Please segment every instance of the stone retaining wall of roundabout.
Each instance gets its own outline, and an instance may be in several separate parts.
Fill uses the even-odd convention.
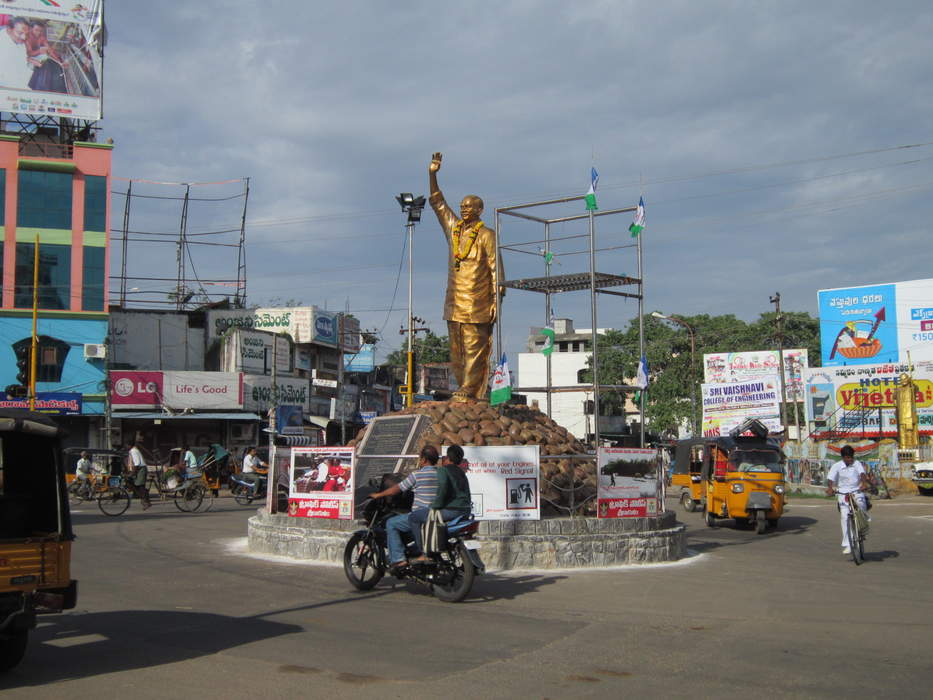
[[[490,570],[599,567],[676,561],[686,556],[686,526],[677,522],[675,512],[669,511],[654,517],[617,519],[577,518],[550,518],[537,521],[483,521],[476,539],[482,543],[480,551],[484,562]],[[323,562],[342,562],[344,548],[351,533],[361,527],[359,522],[297,518],[260,511],[248,521],[249,551]]]

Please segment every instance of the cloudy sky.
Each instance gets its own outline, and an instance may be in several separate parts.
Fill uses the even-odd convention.
[[[398,330],[408,316],[404,219],[393,197],[401,191],[427,195],[427,165],[434,150],[445,153],[439,181],[451,203],[472,192],[485,198],[487,223],[497,207],[585,193],[593,164],[600,173],[600,208],[632,207],[642,192],[648,209],[644,243],[646,309],[678,314],[732,313],[749,321],[770,308],[768,296],[780,291],[785,309],[816,312],[816,291],[823,288],[930,277],[928,228],[933,211],[933,85],[933,7],[924,2],[829,2],[498,2],[494,3],[380,2],[313,3],[216,1],[155,3],[135,1],[108,2],[103,133],[114,140],[114,176],[168,182],[236,182],[193,188],[192,196],[227,201],[191,203],[189,232],[237,228],[242,211],[241,178],[250,177],[247,223],[248,302],[261,305],[278,296],[356,313],[365,328],[382,330],[381,357],[402,343]],[[440,227],[429,209],[414,233],[414,312],[440,335],[446,256]],[[598,220],[598,271],[634,275],[638,271],[625,214]],[[522,350],[530,326],[543,324],[543,300],[538,294],[510,292],[502,313],[506,352]],[[133,199],[130,230],[178,231],[180,201]],[[175,275],[175,247],[130,243],[132,274]],[[204,246],[193,250],[194,268],[203,280],[236,277],[236,261],[230,249]],[[589,271],[580,238],[556,244],[555,274]],[[636,304],[605,296],[598,306],[598,325],[621,327],[636,315]],[[567,293],[554,298],[554,313],[590,326],[588,293]],[[543,275],[540,255],[508,254],[505,259],[508,279]],[[499,235],[510,244],[542,238],[541,230],[506,220]],[[176,197],[182,188],[139,183],[134,193]],[[582,223],[554,226],[555,237],[585,233]],[[550,217],[583,211],[580,203],[540,211]],[[121,229],[124,197],[113,197],[113,226]]]

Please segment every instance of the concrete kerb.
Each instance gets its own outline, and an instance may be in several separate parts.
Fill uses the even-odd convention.
[[[483,521],[476,539],[481,543],[483,560],[491,570],[604,568],[621,565],[672,562],[686,557],[686,526],[677,522],[673,510],[654,517],[617,519],[575,518],[554,518],[535,521]],[[248,522],[248,540],[250,553],[283,556],[296,559],[338,563],[342,561],[343,551],[350,534],[361,527],[357,521],[302,519],[259,511]]]

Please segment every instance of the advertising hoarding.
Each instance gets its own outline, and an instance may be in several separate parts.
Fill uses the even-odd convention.
[[[286,374],[291,371],[291,345],[286,337],[264,332],[250,331],[238,328],[222,338],[221,370],[228,372],[244,372],[256,374],[266,374],[271,373],[274,359],[277,372]]]
[[[98,120],[102,117],[101,94],[103,43],[103,0],[86,0],[82,3],[45,0],[6,0],[0,7],[0,111],[81,120]]]
[[[597,518],[647,517],[656,515],[659,511],[659,490],[658,485],[659,473],[658,464],[659,456],[656,450],[649,449],[599,447],[597,459],[597,497],[598,501]]]
[[[272,308],[237,309],[231,310],[212,310],[207,312],[207,329],[209,342],[223,335],[231,329],[236,328],[247,330],[261,330],[288,334],[293,341],[303,343],[312,342],[312,307],[277,307]]]
[[[358,351],[352,354],[348,353],[344,354],[344,369],[348,372],[372,372],[375,366],[375,345],[371,344],[362,344]]]
[[[780,385],[778,375],[768,376],[750,381],[730,383],[703,383],[702,388],[703,414],[702,435],[707,436],[728,435],[731,430],[750,418],[757,418],[768,427],[771,432],[779,432],[783,430],[780,419]]]
[[[320,309],[317,306],[313,307],[313,324],[311,341],[316,343],[334,346],[338,346],[339,334],[338,314]]]
[[[347,447],[293,447],[291,451],[291,458],[288,515],[294,517],[350,520],[353,516],[354,481],[354,449]]]
[[[339,322],[340,344],[340,348],[346,353],[356,353],[360,350],[361,344],[360,321],[356,318],[346,314],[340,314],[338,318]]]
[[[473,516],[481,520],[540,520],[539,482],[540,460],[540,445],[524,446],[463,446],[465,458],[469,465],[467,473],[470,486]],[[446,445],[441,451],[446,454]]]
[[[301,435],[304,433],[303,426],[303,408],[299,405],[280,405],[276,407],[276,430],[279,434],[288,435],[294,434]]]
[[[244,409],[264,415],[276,402],[276,391],[273,387],[277,387],[278,403],[300,406],[306,413],[310,412],[310,395],[308,379],[297,377],[277,377],[274,385],[270,375],[252,375],[246,374],[244,378]]]
[[[895,411],[896,389],[900,375],[910,372],[916,388],[915,395],[919,432],[928,435],[933,434],[933,361],[919,361],[909,365],[905,363],[811,368],[804,372],[805,397],[804,410],[810,431],[817,435],[825,431],[845,430],[891,437],[898,435]]]
[[[83,395],[79,393],[61,392],[37,392],[33,411],[41,413],[60,415],[78,415],[82,414]],[[29,398],[13,398],[6,396],[0,402],[0,408],[12,408],[29,410]]]
[[[779,350],[765,350],[759,351],[703,354],[704,368],[704,382],[709,383],[730,383],[748,381],[780,373]],[[801,370],[808,366],[808,351],[804,349],[786,349],[783,351],[786,395],[787,400],[802,400],[802,391]]]
[[[908,362],[908,353],[913,360],[933,360],[933,278],[893,283],[824,290],[818,292],[820,321],[822,365],[826,367],[848,365],[872,365]]]
[[[243,375],[239,373],[171,371],[161,372],[127,371],[114,370],[110,372],[111,384],[111,402],[115,409],[163,409],[178,410],[189,409],[240,409],[243,405]]]

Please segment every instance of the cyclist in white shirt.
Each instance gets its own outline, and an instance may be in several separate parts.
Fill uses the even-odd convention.
[[[83,481],[89,479],[93,469],[92,463],[86,451],[82,451],[76,466],[76,478]]]
[[[849,445],[844,445],[840,451],[841,459],[832,466],[827,477],[828,486],[826,491],[828,495],[837,494],[837,500],[841,518],[843,554],[850,554],[850,548],[848,542],[848,506],[845,500],[845,494],[854,493],[856,502],[861,510],[867,513],[867,503],[865,493],[870,487],[866,470],[860,462],[854,459],[854,449]]]

